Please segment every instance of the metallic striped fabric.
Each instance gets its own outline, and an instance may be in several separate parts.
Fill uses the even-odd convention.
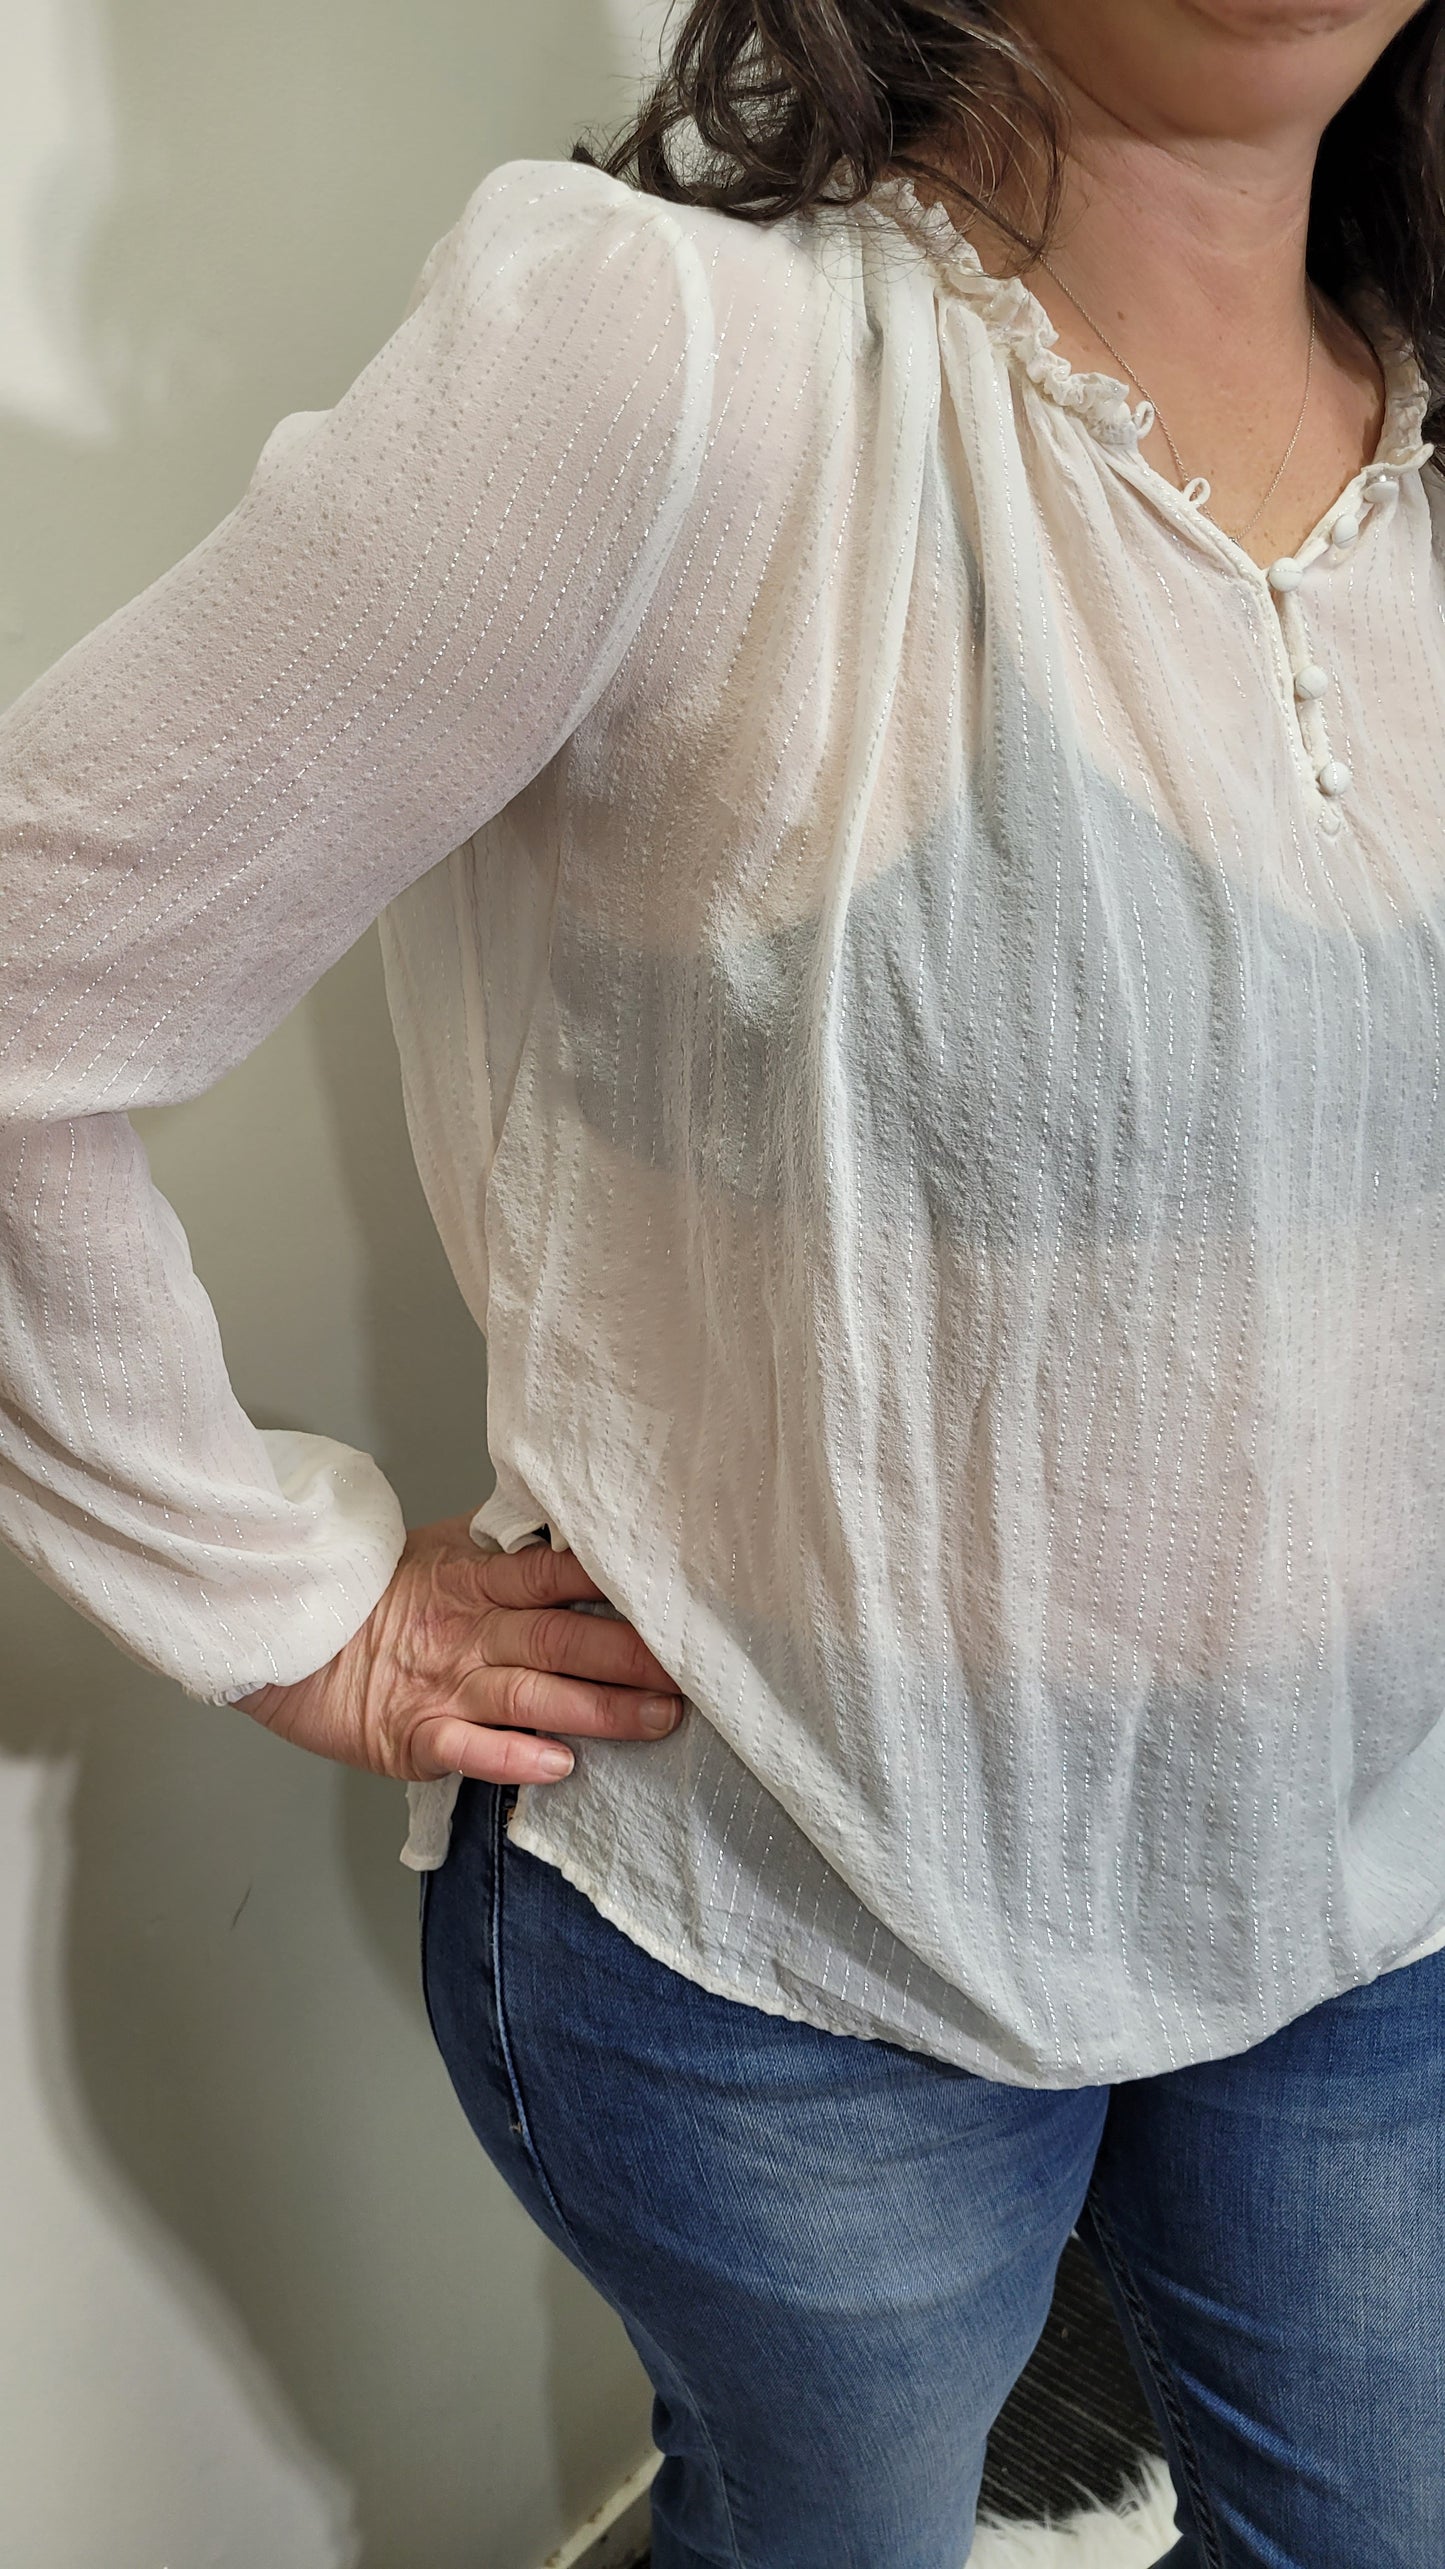
[[[486,1340],[493,1491],[474,1522],[480,1542],[569,1544],[678,1680],[690,1709],[660,1747],[583,1742],[566,1784],[523,1791],[512,1830],[654,1954],[725,1995],[1031,2086],[1116,2080],[1243,2048],[1318,2001],[1445,1941],[1445,656],[1442,512],[1414,361],[1376,324],[1389,395],[1378,455],[1269,577],[1145,462],[1125,386],[1065,366],[1041,309],[896,178],[863,203],[759,226],[643,197],[584,165],[517,159],[490,173],[429,259],[402,325],[331,411],[283,420],[222,526],[26,691],[0,727],[0,1071],[10,1246],[0,1312],[5,1535],[124,1646],[212,1702],[320,1665],[364,1619],[401,1548],[399,1507],[373,1462],[318,1434],[259,1434],[238,1410],[176,1219],[151,1190],[126,1109],[194,1093],[246,1053],[378,914],[418,1165],[449,1257]],[[413,1788],[409,1863],[441,1860],[452,1786]]]

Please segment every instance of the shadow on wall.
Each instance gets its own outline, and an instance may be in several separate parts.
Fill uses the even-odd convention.
[[[415,1975],[416,1877],[400,1867],[402,1788],[301,1758],[232,1713],[199,1707],[127,1660],[6,1556],[0,1566],[6,1668],[0,1753],[46,1764],[24,2048],[48,2145],[110,2234],[159,2281],[146,2323],[205,2346],[235,2418],[208,2409],[198,2444],[160,2396],[146,2341],[98,2336],[84,2264],[59,2236],[36,2255],[46,2300],[73,2295],[86,2364],[77,2446],[93,2407],[152,2486],[95,2491],[118,2536],[105,2553],[255,2569],[527,2569],[635,2463],[646,2445],[646,2386],[615,2320],[525,2221],[469,2137],[431,2044]],[[396,325],[424,255],[489,166],[522,152],[561,155],[582,126],[619,120],[636,85],[623,32],[593,0],[544,0],[525,14],[458,0],[265,0],[231,17],[152,0],[81,17],[64,1],[64,44],[99,60],[113,138],[114,187],[87,240],[47,268],[47,243],[75,243],[76,215],[53,178],[29,247],[40,303],[72,304],[73,354],[91,370],[111,426],[84,439],[0,411],[0,487],[7,492],[3,698],[177,558],[233,506],[276,418],[331,401]],[[482,1346],[445,1266],[409,1157],[374,937],[367,937],[264,1048],[203,1101],[141,1120],[158,1180],[177,1208],[219,1314],[237,1391],[258,1421],[321,1426],[377,1453],[413,1521],[477,1504],[487,1491]],[[257,2487],[250,2517],[237,2455],[260,2448],[305,2502]],[[90,2555],[29,2542],[36,2569],[90,2569]],[[23,2361],[27,2315],[15,2308],[0,2329]]]

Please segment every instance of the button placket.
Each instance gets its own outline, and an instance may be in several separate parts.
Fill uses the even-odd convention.
[[[1305,568],[1298,557],[1285,557],[1268,568],[1267,581],[1276,611],[1276,632],[1286,666],[1299,750],[1318,799],[1320,823],[1329,831],[1343,826],[1337,807],[1342,789],[1337,778],[1328,773],[1335,765],[1324,709],[1330,674],[1313,658],[1308,629],[1299,592]]]
[[[1362,505],[1379,506],[1382,487],[1396,494],[1396,479],[1376,468],[1345,493],[1328,525],[1318,529],[1295,554],[1281,557],[1269,566],[1265,577],[1277,609],[1279,631],[1289,671],[1300,739],[1320,798],[1320,820],[1325,829],[1338,830],[1343,822],[1337,805],[1353,784],[1350,768],[1334,755],[1325,709],[1331,674],[1314,658],[1301,594],[1309,570],[1326,558],[1339,559],[1360,540]]]
[[[1328,522],[1316,529],[1295,554],[1281,557],[1269,566],[1264,577],[1277,609],[1277,625],[1289,671],[1301,744],[1312,773],[1320,800],[1319,820],[1329,830],[1343,826],[1338,804],[1352,786],[1351,770],[1333,753],[1325,709],[1331,675],[1313,657],[1301,593],[1308,573],[1316,564],[1345,557],[1361,539],[1363,512],[1379,512],[1399,503],[1400,475],[1417,467],[1434,449],[1424,445],[1377,462],[1364,470],[1343,494]]]

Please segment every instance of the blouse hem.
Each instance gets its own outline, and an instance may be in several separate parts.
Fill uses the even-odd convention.
[[[530,1841],[515,1809],[508,1818],[508,1838],[515,1847],[552,1866],[609,1921],[652,1958],[710,1994],[841,2038],[872,2041],[941,2058],[900,2034],[832,2021],[825,2001],[819,2001],[816,2015],[775,1995],[742,1991],[630,1913],[604,1880],[599,1881],[576,1857]]]
[[[609,1922],[654,1960],[710,1994],[840,2038],[876,2042],[1006,2085],[1054,2092],[1087,2086],[1107,2086],[1193,2067],[1251,2050],[1318,2005],[1441,1950],[1439,1943],[1421,1948],[1416,1939],[1405,1953],[1307,1999],[1279,2022],[1219,2049],[1093,2071],[1076,2065],[1067,2071],[1025,2079],[1010,2074],[976,2043],[962,2046],[973,2057],[956,2059],[933,2050],[899,2030],[839,2022],[822,1997],[813,2013],[773,1992],[742,1990],[635,1916],[616,1896],[606,1878],[600,1879],[571,1852],[563,1853],[529,1839],[525,1817],[515,1807],[508,1817],[508,1838],[514,1846],[555,1868]]]

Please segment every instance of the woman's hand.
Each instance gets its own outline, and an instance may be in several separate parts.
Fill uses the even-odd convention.
[[[571,1613],[567,1601],[604,1595],[573,1555],[541,1541],[512,1554],[483,1552],[469,1537],[467,1515],[411,1530],[391,1583],[365,1624],[327,1665],[293,1684],[263,1687],[244,1698],[240,1707],[278,1735],[314,1753],[405,1781],[434,1780],[450,1773],[511,1784],[556,1781],[574,1764],[569,1750],[534,1730],[641,1740],[663,1736],[681,1719],[682,1697],[633,1626],[620,1617]]]

